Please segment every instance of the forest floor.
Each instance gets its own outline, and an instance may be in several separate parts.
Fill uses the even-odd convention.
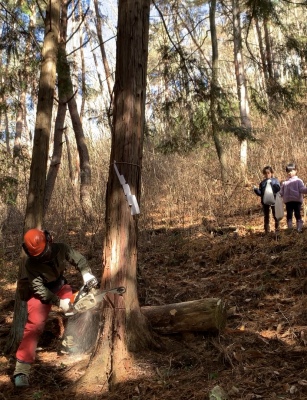
[[[212,389],[218,387],[225,392],[224,398],[216,396],[211,399],[264,399],[268,400],[279,399],[307,399],[307,228],[300,234],[295,231],[288,232],[283,219],[279,236],[263,234],[263,219],[260,208],[245,216],[242,221],[239,217],[225,218],[224,225],[237,226],[235,233],[216,229],[213,221],[202,221],[198,225],[168,229],[161,227],[148,232],[140,232],[138,292],[141,305],[161,305],[213,297],[224,299],[229,311],[226,328],[218,334],[203,332],[192,332],[161,337],[164,349],[136,355],[137,367],[131,380],[121,384],[110,393],[92,394],[90,386],[85,393],[74,393],[73,384],[82,374],[89,357],[85,355],[58,355],[59,332],[49,324],[42,337],[31,376],[31,387],[21,392],[14,388],[11,379],[15,361],[13,356],[0,355],[0,399],[62,399],[155,400],[207,400]],[[2,277],[0,281],[0,347],[4,348],[12,320],[14,301],[14,285]],[[98,248],[90,264],[100,265],[101,255]],[[12,257],[8,248],[3,257],[11,261]],[[83,252],[83,244],[75,242],[73,246]],[[96,275],[100,276],[101,271],[97,270]]]

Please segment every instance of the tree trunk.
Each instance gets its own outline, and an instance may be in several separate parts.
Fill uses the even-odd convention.
[[[55,124],[54,131],[54,145],[52,157],[47,176],[46,183],[45,195],[44,204],[44,215],[46,214],[51,198],[55,184],[58,172],[61,164],[63,144],[63,135],[64,125],[66,113],[66,104],[59,95],[59,102]],[[59,87],[61,78],[59,74]]]
[[[95,17],[98,41],[102,59],[108,89],[109,97],[109,103],[106,98],[106,110],[109,126],[112,130],[111,110],[112,98],[114,82],[110,69],[105,49],[102,33],[102,17],[101,17],[97,0],[94,0],[96,19]],[[97,74],[101,83],[101,77],[97,68]],[[100,84],[100,85],[102,89],[102,85]]]
[[[47,177],[44,202],[44,214],[46,213],[49,205],[54,187],[61,162],[63,146],[63,134],[68,100],[66,90],[67,75],[69,72],[66,67],[66,60],[65,53],[66,49],[67,23],[67,2],[62,2],[61,13],[60,40],[57,62],[58,80],[58,94],[59,96],[57,113],[54,130],[53,152]]]
[[[234,57],[235,71],[240,112],[241,128],[242,133],[240,136],[240,158],[241,176],[244,184],[246,183],[247,177],[247,139],[251,134],[251,123],[249,113],[249,106],[246,83],[242,46],[242,41],[240,19],[241,14],[239,7],[238,0],[232,0],[233,14],[233,25],[234,47]]]
[[[267,80],[269,76],[268,69],[266,61],[264,46],[261,29],[260,25],[259,20],[256,16],[255,19],[255,25],[257,33],[258,42],[259,46],[260,58],[261,56],[262,71],[265,79],[264,84],[265,89],[267,85]]]
[[[73,195],[73,200],[76,208],[79,208],[80,204],[80,196],[78,196],[78,184],[80,172],[79,159],[78,155],[76,155],[75,166],[74,166],[72,154],[71,147],[68,135],[66,131],[66,129],[64,132],[67,151],[67,159],[69,171],[69,176],[72,187]]]
[[[25,88],[21,89],[21,93],[20,93],[17,111],[16,122],[16,126],[14,142],[13,153],[14,162],[16,162],[15,159],[20,158],[21,154],[21,138],[23,127],[24,115],[26,111],[25,102],[26,96],[26,92]],[[19,74],[19,84],[21,88],[24,86],[23,81],[23,77],[22,79],[21,74]]]
[[[82,122],[85,110],[86,89],[86,81],[85,77],[86,73],[85,64],[84,54],[83,43],[83,33],[81,27],[79,29],[79,42],[80,46],[79,51],[80,51],[81,69],[81,88],[82,92],[80,110],[80,120],[82,124]],[[82,2],[78,0],[78,7],[79,19],[83,18]]]
[[[101,22],[102,18],[100,15],[98,4],[98,0],[94,0],[94,2],[96,18],[95,17],[96,25],[97,35],[103,63],[109,94],[111,100],[113,88],[113,81],[112,76],[110,72],[109,64],[107,58],[103,39],[101,26]]]
[[[97,75],[99,83],[100,93],[102,96],[103,92],[103,82],[102,77],[99,66],[98,67],[98,62],[95,50],[95,46],[93,46],[92,41],[92,35],[90,27],[88,22],[86,18],[85,21],[84,21],[86,29],[87,35],[90,39],[91,51],[93,55],[93,59]]]
[[[43,221],[43,210],[47,165],[52,114],[56,75],[56,64],[58,48],[58,43],[60,19],[60,0],[50,0],[46,10],[44,43],[42,51],[42,61],[40,77],[37,108],[32,159],[30,173],[29,187],[24,227],[24,231],[36,227],[41,229]],[[27,311],[26,302],[20,300],[16,291],[14,310],[14,317],[11,329],[6,346],[5,352],[15,351],[22,336],[23,329]],[[24,266],[26,257],[23,254],[19,271],[19,277],[25,276]]]
[[[274,78],[273,71],[272,52],[272,48],[270,34],[270,23],[269,18],[264,18],[263,24],[265,35],[265,50],[267,67],[268,71],[269,79],[273,79]]]
[[[222,300],[217,298],[207,298],[198,300],[172,304],[168,304],[160,306],[146,306],[141,308],[141,312],[147,317],[150,322],[153,329],[161,334],[170,334],[191,331],[207,331],[218,332],[224,329],[227,317],[226,306]]]
[[[57,71],[62,74],[63,82],[63,94],[66,98],[68,103],[68,107],[71,118],[77,144],[78,152],[80,160],[81,175],[80,178],[80,199],[82,208],[84,215],[87,220],[92,220],[92,203],[90,194],[91,182],[91,169],[88,150],[84,133],[78,110],[74,92],[73,91],[73,86],[71,77],[69,64],[67,59],[66,48],[64,44],[60,49],[59,57],[61,57],[61,62],[58,64],[61,65],[61,70]],[[66,44],[67,30],[67,10],[68,0],[63,1],[61,18],[62,22],[62,39]]]
[[[76,101],[74,96],[68,101],[68,106],[76,139],[79,157],[80,159],[80,200],[82,208],[85,218],[89,221],[93,220],[92,213],[93,211],[91,198],[90,194],[91,184],[91,168],[88,149],[87,147],[86,140],[78,111]]]
[[[9,126],[8,111],[6,106],[5,105],[4,114],[5,125],[6,139],[6,150],[8,154],[11,154],[10,143]],[[3,104],[5,103],[4,101]]]
[[[27,127],[26,123],[27,107],[26,100],[28,84],[29,84],[29,59],[31,54],[32,48],[32,37],[34,30],[36,19],[36,14],[35,5],[31,4],[33,5],[29,5],[31,11],[30,14],[29,33],[27,39],[24,56],[23,64],[23,68],[20,69],[18,75],[19,81],[20,93],[17,112],[16,127],[15,137],[14,141],[13,154],[14,161],[17,165],[16,159],[21,158],[21,139],[23,130],[25,131]]]
[[[127,378],[132,372],[131,368],[133,364],[130,352],[146,348],[154,344],[154,339],[150,333],[146,318],[141,313],[137,295],[136,269],[137,263],[137,215],[132,215],[124,194],[123,188],[116,174],[114,167],[115,160],[119,171],[130,188],[131,192],[140,200],[141,169],[143,144],[147,63],[150,0],[119,0],[116,75],[114,93],[114,121],[112,133],[112,140],[109,175],[106,198],[106,230],[104,248],[104,270],[102,280],[102,287],[107,288],[114,286],[125,286],[127,290],[123,297],[114,295],[112,299],[113,307],[104,308],[104,324],[100,343],[92,364],[78,386],[84,387],[91,384],[93,389],[96,385],[105,385],[107,390],[117,383]]]
[[[212,133],[215,146],[219,160],[221,168],[221,178],[223,183],[227,183],[227,162],[224,150],[220,138],[220,130],[218,120],[218,106],[220,91],[221,89],[219,85],[219,64],[218,43],[217,38],[215,17],[216,7],[216,0],[212,0],[210,3],[210,11],[209,15],[210,19],[210,26],[212,49],[212,76],[211,80],[210,101],[210,112],[212,128]]]

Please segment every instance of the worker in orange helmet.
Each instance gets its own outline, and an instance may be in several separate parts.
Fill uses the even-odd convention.
[[[63,274],[66,268],[66,261],[75,267],[82,275],[83,283],[90,287],[97,286],[98,282],[92,273],[85,257],[64,243],[54,243],[52,237],[48,231],[37,229],[30,229],[25,234],[22,246],[28,257],[25,266],[26,275],[18,280],[17,288],[21,299],[27,302],[28,315],[24,330],[23,337],[16,353],[16,364],[13,377],[16,388],[24,388],[29,386],[29,378],[31,366],[35,359],[35,355],[38,341],[40,336],[44,329],[52,305],[56,305],[66,312],[71,308],[70,299],[72,296],[72,289],[65,278]]]

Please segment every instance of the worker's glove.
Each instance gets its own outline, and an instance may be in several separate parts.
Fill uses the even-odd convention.
[[[60,299],[59,306],[64,312],[65,313],[70,310],[71,306],[70,299],[68,298],[64,298],[66,299]]]
[[[98,282],[95,276],[88,272],[87,272],[82,275],[83,279],[84,285],[86,285],[88,289],[90,289],[98,286]]]

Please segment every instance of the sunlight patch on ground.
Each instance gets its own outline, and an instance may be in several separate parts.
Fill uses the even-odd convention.
[[[276,338],[277,334],[275,330],[262,330],[264,331],[260,331],[259,334],[262,337],[269,339]]]
[[[8,282],[4,279],[1,279],[0,282],[0,286],[1,286],[3,290],[8,291],[14,291],[15,293],[16,289],[17,282],[11,283],[6,283]]]
[[[7,384],[9,380],[7,376],[4,376],[0,375],[0,384]],[[6,398],[4,397],[3,397],[4,399]]]
[[[43,364],[52,366],[56,366],[57,368],[64,369],[69,366],[73,365],[79,362],[83,362],[86,364],[88,363],[90,358],[90,354],[80,354],[60,355],[54,352],[50,351],[42,350],[44,351],[39,351],[37,354],[37,358],[38,362]]]
[[[8,361],[6,357],[0,357],[0,371],[3,367],[7,367]]]

